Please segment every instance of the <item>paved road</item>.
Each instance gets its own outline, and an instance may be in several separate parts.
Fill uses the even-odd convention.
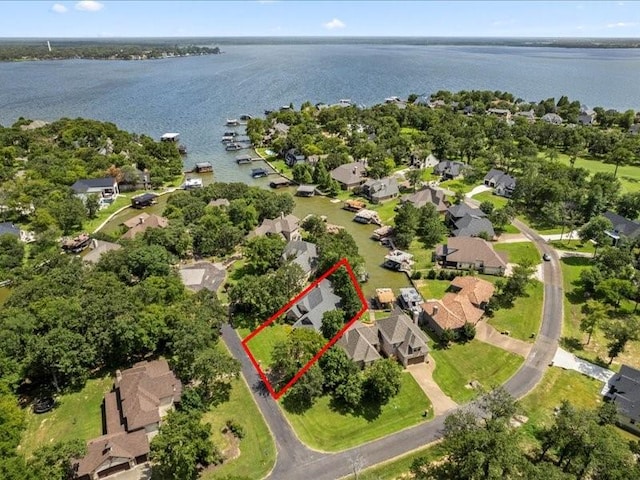
[[[333,454],[314,451],[305,446],[298,440],[277,404],[261,386],[260,378],[247,357],[234,330],[227,325],[223,328],[222,337],[234,356],[241,361],[243,373],[275,439],[277,450],[276,465],[268,478],[276,480],[284,479],[291,480],[303,479],[332,480],[352,474],[358,469],[363,469],[388,460],[428,444],[441,438],[445,415],[440,415],[433,420],[352,449]],[[553,260],[544,263],[544,275],[545,281],[543,315],[540,331],[530,353],[522,366],[504,386],[516,399],[524,396],[536,386],[553,359],[561,332],[563,313],[562,275],[557,253],[534,231],[517,220],[513,223],[537,246],[541,253],[548,253]]]

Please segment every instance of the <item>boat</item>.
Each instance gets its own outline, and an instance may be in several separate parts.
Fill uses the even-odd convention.
[[[237,151],[242,149],[244,147],[243,146],[239,144],[234,142],[230,142],[229,144],[228,142],[225,148],[226,151]]]
[[[254,178],[260,178],[268,176],[269,174],[268,170],[265,168],[253,168],[251,172],[251,176]]]
[[[202,179],[198,178],[187,178],[183,184],[182,186],[184,190],[188,190],[201,188],[203,187],[203,183]]]
[[[187,153],[187,148],[185,145],[181,144],[178,145],[178,150],[181,155],[186,155]]]
[[[247,121],[252,119],[252,116],[250,115],[244,114],[240,116],[240,120],[243,121]]]
[[[225,133],[224,131],[223,137],[234,137],[238,135],[238,132],[232,131],[226,131]]]
[[[235,137],[236,136],[228,136],[226,135],[222,137],[221,142],[224,143],[229,143],[234,141]]]
[[[236,119],[227,119],[226,121],[226,125],[229,126],[239,126],[240,124],[238,120]]]

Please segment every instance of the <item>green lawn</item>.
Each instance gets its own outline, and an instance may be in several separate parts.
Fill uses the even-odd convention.
[[[131,197],[135,195],[125,194],[119,195],[113,203],[108,207],[103,209],[98,212],[95,219],[91,219],[85,222],[82,228],[83,231],[92,232],[113,213],[119,209],[123,207],[131,204]]]
[[[445,393],[458,403],[464,403],[474,398],[480,392],[468,387],[471,381],[478,381],[484,389],[490,389],[495,386],[502,384],[515,373],[518,368],[523,362],[523,358],[478,340],[474,340],[466,344],[454,344],[446,350],[434,348],[429,352],[436,361],[436,368],[433,375],[434,379]]]
[[[444,453],[440,444],[436,444],[430,447],[423,448],[376,466],[370,468],[358,474],[347,477],[347,480],[392,480],[405,479],[409,478],[409,470],[413,461],[418,458],[425,457],[430,461],[434,461],[443,457]]]
[[[286,339],[292,328],[290,325],[274,324],[268,326],[261,331],[247,343],[247,345],[256,359],[260,364],[264,370],[272,363],[271,354],[276,343]],[[239,332],[243,339],[250,333],[248,329],[240,329]]]
[[[617,176],[621,183],[623,192],[634,192],[640,190],[640,167],[630,166],[619,166]],[[574,166],[587,169],[593,174],[600,172],[614,173],[615,169],[615,164],[604,163],[600,160],[578,157]],[[560,152],[558,155],[558,161],[569,166],[569,156]],[[544,156],[544,153],[538,154]]]
[[[403,373],[400,393],[383,406],[379,415],[375,417],[368,412],[362,415],[356,415],[349,413],[343,414],[331,408],[329,395],[319,398],[313,407],[302,414],[294,414],[283,408],[285,414],[301,441],[313,448],[328,451],[340,451],[393,433],[431,418],[432,414],[431,403],[409,373]],[[423,417],[423,413],[428,410],[429,417]]]
[[[538,265],[541,261],[541,257],[538,251],[532,242],[524,241],[525,242],[509,243],[495,243],[493,246],[496,251],[507,252],[508,256],[508,263],[514,263],[521,264],[528,262],[533,265]]]
[[[581,240],[565,240],[561,241],[552,241],[551,244],[553,247],[559,250],[572,251],[579,252],[594,253],[595,249],[595,245],[589,241],[585,242]]]
[[[101,407],[104,395],[113,387],[113,377],[109,375],[102,378],[88,380],[86,386],[78,392],[63,395],[57,398],[57,405],[52,411],[42,414],[34,414],[29,408],[26,414],[26,427],[19,448],[26,456],[30,456],[39,446],[58,441],[65,441],[75,439],[88,440],[102,435],[102,416]]]
[[[411,243],[407,251],[414,256],[413,261],[415,262],[413,266],[413,271],[419,270],[423,271],[423,275],[425,273],[424,271],[429,269],[433,266],[432,257],[434,248],[427,249],[421,241],[414,239]]]
[[[232,419],[244,427],[245,435],[239,444],[240,456],[204,473],[201,478],[208,480],[230,476],[240,476],[255,479],[263,478],[271,469],[275,463],[276,449],[272,436],[246,384],[243,379],[237,379],[233,383],[229,401],[213,408],[205,414],[203,420],[212,424],[213,440],[223,451],[229,447],[229,441],[221,432],[227,420]]]
[[[503,208],[508,202],[507,198],[495,195],[490,191],[486,191],[488,192],[483,192],[473,196],[473,199],[480,202],[487,201],[491,202],[496,208]]]
[[[518,339],[533,342],[532,333],[537,334],[540,326],[544,292],[543,284],[535,279],[529,286],[527,290],[529,296],[518,298],[514,303],[514,307],[510,309],[500,309],[496,311],[492,317],[487,321],[499,331],[509,330],[511,336]]]
[[[384,224],[393,224],[393,220],[395,216],[395,208],[399,202],[398,198],[393,200],[388,201],[378,204],[373,204],[370,208],[378,212],[380,218]]]
[[[441,299],[449,287],[451,282],[448,280],[439,280],[435,279],[431,280],[427,279],[417,280],[417,284],[419,285],[419,291],[424,299]]]
[[[467,193],[471,191],[476,185],[474,184],[470,184],[466,183],[463,179],[455,179],[453,180],[449,180],[440,182],[439,186],[446,189],[456,192],[460,191],[463,193]]]
[[[520,230],[512,224],[507,224],[504,228],[502,232],[502,233],[509,234],[516,234],[520,233]]]
[[[559,234],[563,231],[561,226],[555,227],[545,227],[543,228],[538,225],[534,224],[531,220],[524,215],[518,215],[516,218],[532,228],[542,235],[546,235]]]
[[[269,161],[276,169],[279,172],[290,178],[294,177],[293,176],[293,173],[292,168],[287,165],[284,160],[275,160],[274,157],[270,157]]]

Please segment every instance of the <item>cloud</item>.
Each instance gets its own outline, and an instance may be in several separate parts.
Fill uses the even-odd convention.
[[[323,27],[329,30],[340,29],[346,28],[346,24],[340,20],[336,18],[333,18],[332,20],[323,24]]]
[[[75,9],[78,10],[83,11],[96,12],[104,8],[104,4],[94,0],[83,0],[75,3]]]
[[[634,27],[638,25],[638,22],[618,22],[614,23],[610,23],[605,26],[608,28],[623,28]]]
[[[69,10],[68,9],[66,6],[59,3],[55,3],[51,8],[52,11],[60,14],[65,13]]]

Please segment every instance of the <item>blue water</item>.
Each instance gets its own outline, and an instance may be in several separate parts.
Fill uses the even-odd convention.
[[[0,124],[9,125],[21,116],[33,119],[54,120],[61,117],[85,117],[114,122],[122,128],[156,137],[168,131],[180,132],[182,141],[189,149],[186,166],[202,161],[212,161],[217,179],[225,181],[247,181],[250,166],[238,167],[233,160],[237,153],[227,153],[220,142],[225,120],[242,114],[261,115],[265,109],[274,109],[292,102],[298,108],[303,101],[331,103],[347,97],[360,104],[373,105],[392,95],[405,97],[410,93],[427,94],[440,90],[483,89],[509,91],[517,97],[533,101],[564,95],[593,107],[640,110],[640,49],[573,49],[538,47],[347,44],[265,45],[224,45],[225,54],[149,61],[100,61],[80,60],[10,63],[0,63]]]

